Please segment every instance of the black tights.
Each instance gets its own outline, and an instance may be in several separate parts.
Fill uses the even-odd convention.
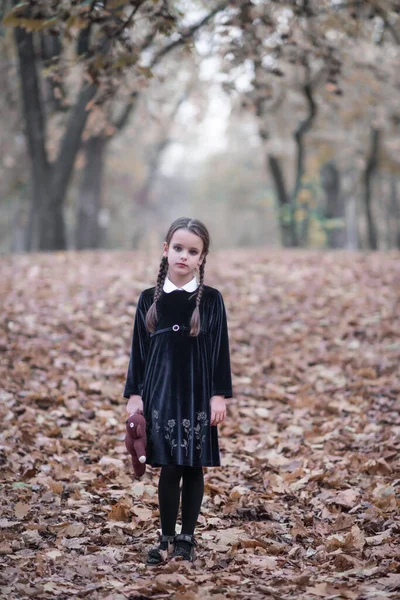
[[[198,467],[167,465],[162,465],[158,487],[158,492],[160,515],[162,534],[167,535],[175,535],[175,527],[178,514],[180,497],[180,480],[183,479],[182,488],[182,528],[181,533],[193,535],[200,510],[204,492],[204,477],[202,467]]]

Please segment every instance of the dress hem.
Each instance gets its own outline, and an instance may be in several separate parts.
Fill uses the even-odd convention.
[[[216,463],[210,464],[196,464],[182,463],[184,464],[174,462],[172,463],[156,463],[152,464],[150,463],[146,463],[147,465],[151,467],[156,468],[164,466],[179,466],[198,467],[219,467],[222,465],[220,464],[214,464]]]

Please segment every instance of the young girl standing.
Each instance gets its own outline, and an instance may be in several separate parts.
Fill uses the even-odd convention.
[[[224,420],[226,413],[226,398],[232,398],[232,389],[228,334],[225,308],[221,292],[204,284],[205,265],[210,243],[209,233],[203,223],[196,219],[180,218],[173,222],[166,235],[156,286],[145,290],[140,294],[137,306],[124,397],[129,399],[126,408],[129,414],[142,409],[146,420],[147,446],[146,463],[154,467],[161,467],[158,489],[161,529],[158,547],[151,548],[147,556],[147,564],[155,565],[164,561],[169,554],[193,561],[195,557],[194,548],[197,544],[194,533],[204,493],[203,466],[220,466],[217,425]],[[175,535],[175,529],[180,500],[180,482],[182,478],[182,534]],[[195,274],[198,268],[198,280]]]

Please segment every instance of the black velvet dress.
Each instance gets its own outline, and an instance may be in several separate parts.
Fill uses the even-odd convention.
[[[214,394],[232,398],[232,389],[228,334],[225,307],[221,293],[215,288],[204,286],[200,308],[201,330],[198,336],[189,336],[190,319],[195,307],[196,293],[183,290],[175,290],[169,293],[163,291],[157,303],[158,320],[155,333],[151,334],[147,331],[145,324],[146,313],[153,301],[155,287],[142,291],[138,301],[132,339],[132,346],[124,394],[127,399],[135,393],[142,396],[147,431],[147,464],[157,467],[167,464],[193,466],[220,466],[220,461],[217,426],[210,426],[210,399]]]

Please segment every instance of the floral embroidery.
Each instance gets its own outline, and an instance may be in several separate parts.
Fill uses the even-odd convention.
[[[183,439],[183,443],[181,445],[185,450],[186,456],[188,456],[188,454],[189,444],[192,438],[192,433],[190,430],[191,424],[190,420],[186,419],[182,419],[182,424],[185,430],[186,438],[187,439]]]
[[[198,423],[194,428],[195,435],[197,439],[198,443],[196,447],[199,451],[200,458],[202,456],[203,446],[206,437],[204,431],[208,424],[207,416],[205,412],[200,412],[196,414]]]
[[[172,438],[173,434],[173,429],[175,428],[176,422],[174,419],[170,419],[167,423],[164,428],[165,429],[167,433],[165,436],[171,447],[171,455],[173,455],[173,450],[177,445],[176,440]]]
[[[160,429],[160,424],[159,426],[158,419],[159,411],[154,409],[152,414],[154,423],[154,428],[157,433],[159,433]]]

